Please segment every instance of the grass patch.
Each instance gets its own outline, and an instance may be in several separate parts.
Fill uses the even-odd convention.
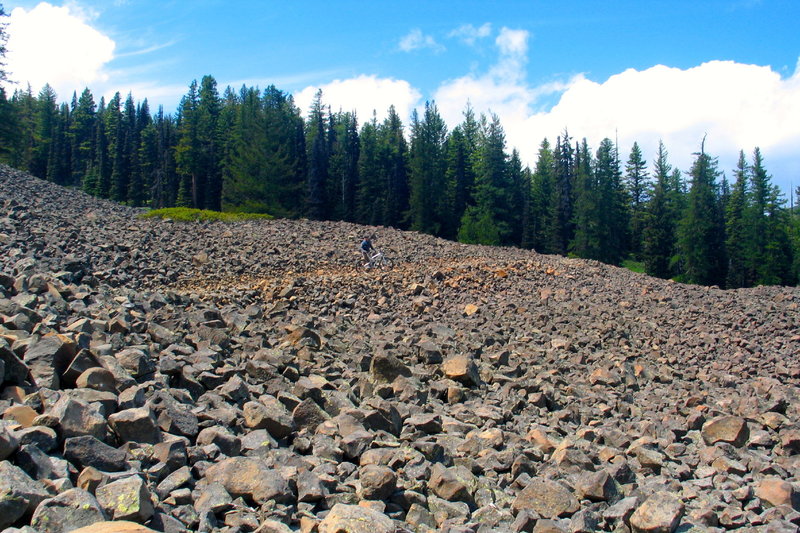
[[[274,218],[270,215],[266,214],[232,212],[221,212],[180,207],[152,210],[139,216],[143,218],[155,218],[168,219],[183,222],[213,221],[230,222],[246,220],[269,220]]]
[[[645,273],[644,263],[627,259],[622,262],[621,266],[630,270],[637,273]]]

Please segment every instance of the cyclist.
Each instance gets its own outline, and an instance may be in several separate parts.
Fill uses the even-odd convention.
[[[375,239],[374,235],[369,237],[365,237],[362,241],[360,245],[360,250],[366,262],[369,263],[371,262],[371,253],[376,251],[372,244],[371,239]]]

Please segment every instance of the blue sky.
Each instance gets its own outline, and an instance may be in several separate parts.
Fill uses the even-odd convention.
[[[458,123],[467,101],[479,112],[497,112],[505,128],[509,146],[518,148],[526,162],[532,165],[542,137],[553,139],[566,127],[574,138],[586,137],[594,149],[603,137],[618,138],[624,158],[637,140],[651,162],[659,139],[664,139],[672,164],[685,171],[707,133],[706,147],[729,177],[740,149],[749,154],[759,145],[776,183],[783,188],[800,184],[800,41],[798,0],[612,1],[574,0],[568,3],[546,1],[368,1],[228,2],[213,0],[169,1],[134,0],[53,2],[2,2],[9,17],[8,67],[15,80],[38,91],[46,80],[65,101],[88,85],[97,97],[119,91],[173,111],[191,80],[211,73],[222,87],[272,84],[295,95],[298,105],[305,110],[316,88],[323,88],[323,100],[334,109],[356,110],[362,121],[394,104],[403,117],[433,99],[451,127]]]

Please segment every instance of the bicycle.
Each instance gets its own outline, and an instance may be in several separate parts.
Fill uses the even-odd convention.
[[[389,270],[394,267],[394,263],[392,259],[387,257],[382,251],[376,250],[374,254],[371,255],[369,261],[365,263],[363,257],[359,258],[356,263],[356,268],[360,270],[369,270],[374,269],[385,270]]]

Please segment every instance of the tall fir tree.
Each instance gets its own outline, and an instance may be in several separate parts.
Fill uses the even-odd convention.
[[[321,88],[316,94],[309,111],[307,126],[306,143],[308,150],[307,209],[308,216],[313,219],[326,219],[329,215],[330,208],[328,194],[329,186],[328,182],[329,146],[326,134],[326,117],[325,110],[322,104],[322,93]]]
[[[678,230],[678,245],[681,261],[682,279],[690,283],[709,285],[724,285],[726,261],[725,256],[723,218],[721,214],[716,180],[719,175],[717,160],[704,152],[704,141],[690,170],[691,184],[687,199],[687,205]]]
[[[630,202],[630,252],[634,259],[642,260],[643,234],[646,216],[645,209],[648,201],[649,189],[647,166],[638,143],[634,141],[625,169],[625,182]]]
[[[531,196],[529,240],[532,248],[543,253],[552,253],[551,225],[552,221],[551,213],[553,209],[552,203],[555,197],[554,156],[548,140],[544,138],[541,143],[538,152],[537,160],[531,182]]]
[[[573,150],[568,132],[565,130],[562,136],[557,138],[554,153],[554,185],[552,191],[552,197],[550,209],[550,220],[548,226],[549,233],[548,237],[550,251],[566,256],[575,233],[574,218],[574,197],[575,175]]]
[[[728,263],[727,267],[726,288],[736,288],[745,287],[749,285],[753,276],[748,267],[746,251],[748,237],[745,225],[745,218],[747,206],[748,188],[748,177],[749,171],[743,150],[739,157],[737,167],[734,172],[735,180],[730,196],[725,209],[726,250]]]
[[[427,102],[421,120],[416,111],[412,114],[409,174],[410,189],[409,212],[409,225],[412,230],[435,235],[439,235],[445,224],[445,219],[450,214],[447,208],[448,192],[446,188],[446,159],[445,155],[447,130],[444,120],[440,116],[435,103]]]
[[[645,222],[643,230],[643,242],[642,257],[646,272],[650,275],[662,278],[670,278],[672,274],[672,262],[675,255],[675,247],[678,207],[674,201],[675,194],[681,194],[681,191],[673,191],[672,170],[667,158],[668,154],[663,142],[659,141],[657,155],[654,165],[654,172],[655,182],[652,194],[647,204]]]

